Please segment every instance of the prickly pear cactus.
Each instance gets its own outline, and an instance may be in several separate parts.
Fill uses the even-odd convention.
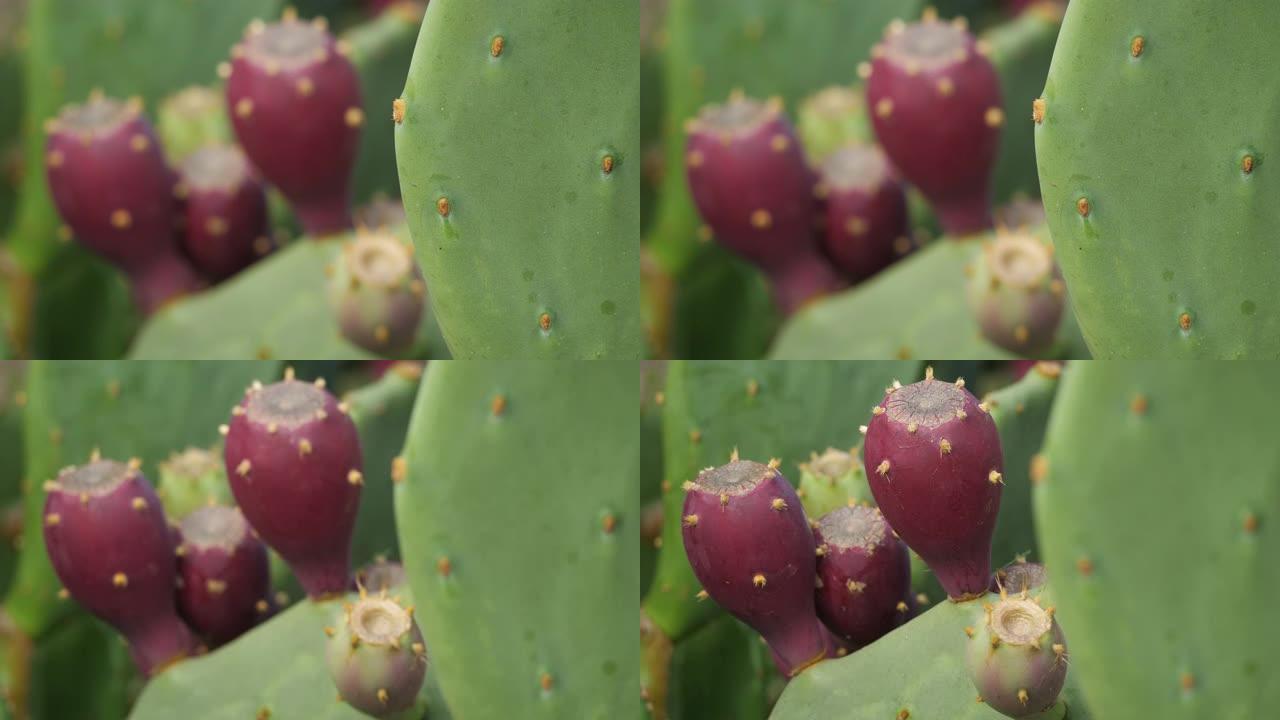
[[[1280,704],[1280,686],[1262,680],[1280,672],[1272,646],[1279,638],[1272,599],[1280,588],[1272,559],[1280,549],[1280,528],[1275,511],[1280,490],[1280,451],[1272,444],[1257,442],[1274,408],[1274,367],[1265,363],[1082,363],[1070,365],[1053,412],[1043,453],[1035,464],[1037,524],[1061,623],[1072,646],[1071,671],[1099,717],[1159,717],[1174,720],[1210,717],[1263,717]],[[1140,665],[1122,660],[1141,656]]]
[[[1255,73],[1277,55],[1272,29],[1280,22],[1280,4],[1261,1],[1228,7],[1211,0],[1194,0],[1162,5],[1108,0],[1077,0],[1070,3],[1041,101],[1035,107],[1037,156],[1048,221],[1084,337],[1098,357],[1270,357],[1280,352],[1280,313],[1275,281],[1277,263],[1268,241],[1280,223],[1280,206],[1271,201],[1280,186],[1275,168],[1267,165],[1278,134],[1274,120],[1275,88]],[[1239,68],[1238,83],[1226,82],[1209,68]]]
[[[462,717],[581,718],[588,720],[641,717],[642,710],[634,689],[639,666],[632,627],[639,590],[638,559],[639,425],[634,406],[640,380],[635,363],[433,362],[428,369],[410,427],[395,497],[403,560],[418,602],[418,619],[428,643],[433,671],[453,712]]]
[[[982,703],[975,702],[976,694],[966,667],[967,627],[975,627],[983,621],[983,601],[961,603],[944,602],[867,647],[843,659],[822,662],[791,681],[770,716],[770,720],[873,720],[898,719],[999,720],[1006,717]],[[1062,696],[1070,720],[1087,720],[1092,717],[1078,688],[1073,685],[1074,665]],[[1063,712],[1048,715],[1043,720],[1063,720]],[[993,603],[997,596],[988,596]]]
[[[21,204],[11,236],[13,250],[28,270],[38,270],[51,259],[58,246],[56,217],[46,186],[44,167],[44,134],[38,130],[66,101],[81,101],[95,86],[118,97],[139,96],[149,104],[193,82],[211,82],[215,76],[215,67],[251,19],[276,14],[279,0],[195,0],[179,3],[157,3],[146,0],[118,0],[108,3],[84,3],[77,0],[29,0],[26,124],[25,175]]]
[[[16,579],[5,602],[5,609],[22,631],[37,636],[76,609],[73,604],[55,600],[60,587],[44,549],[42,516],[45,498],[39,483],[54,477],[63,466],[85,462],[94,448],[109,456],[142,459],[144,473],[156,477],[156,464],[177,447],[212,444],[218,436],[216,428],[253,378],[274,375],[274,363],[229,363],[195,362],[154,365],[124,362],[34,362],[28,368],[25,428],[27,478],[32,484],[26,491],[23,550]]]
[[[356,595],[338,600],[300,603],[213,654],[182,662],[148,684],[130,715],[131,720],[167,720],[178,716],[198,720],[220,720],[232,718],[348,720],[368,719],[364,714],[335,699],[337,694],[324,689],[334,687],[324,658],[328,639],[323,631],[342,613],[343,602],[354,602]],[[452,717],[433,681],[434,672],[428,672],[427,682],[419,696],[425,700],[430,720],[447,720]],[[403,602],[412,602],[407,592]]]
[[[779,96],[793,108],[805,96],[833,83],[850,83],[854,69],[892,18],[918,17],[925,0],[841,0],[823,4],[799,3],[777,4],[760,0],[672,0],[668,9],[663,132],[666,136],[666,171],[649,243],[667,270],[680,273],[696,255],[698,219],[682,168],[684,164],[683,124],[707,102],[723,102],[731,90],[740,89],[754,97]]]
[[[252,266],[216,288],[170,304],[154,315],[142,330],[130,351],[131,357],[142,359],[185,357],[242,359],[248,357],[268,358],[295,357],[338,359],[369,358],[369,354],[346,341],[341,335],[325,294],[325,268],[336,259],[342,241],[315,241],[304,238]],[[440,355],[447,351],[429,312],[424,312],[417,343],[409,356]]]
[[[860,439],[857,427],[894,378],[907,379],[916,374],[916,363],[888,362],[862,364],[734,362],[676,362],[669,367],[665,395],[664,432],[665,476],[663,499],[666,518],[680,518],[684,499],[681,483],[694,478],[701,469],[726,463],[735,447],[745,457],[781,459],[783,472],[798,477],[797,464],[806,460],[815,446],[853,447]],[[655,579],[642,608],[667,637],[678,640],[716,616],[719,610],[714,603],[695,599],[700,587],[685,555],[680,522],[665,522]]]
[[[400,102],[395,105],[397,157],[407,216],[434,307],[453,353],[460,357],[639,357],[641,343],[638,276],[639,177],[638,3],[584,3],[577,0],[548,0],[514,6],[502,0],[436,0],[430,4]]]

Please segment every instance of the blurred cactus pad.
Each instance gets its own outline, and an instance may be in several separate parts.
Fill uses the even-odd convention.
[[[281,358],[634,358],[640,355],[638,252],[640,153],[636,32],[636,5],[547,0],[518,8],[459,0],[251,0],[117,1],[85,5],[69,0],[12,0],[0,4],[0,89],[8,100],[0,128],[0,358],[276,359]],[[368,232],[391,233],[413,250],[399,284],[343,274],[343,250]],[[359,313],[335,298],[337,281],[359,290]],[[223,158],[243,155],[244,163],[192,163],[211,144]],[[397,307],[388,319],[376,311],[389,303]]]
[[[0,618],[0,707],[18,720],[222,718],[361,718],[354,705],[397,720],[445,720],[464,717],[641,718],[633,630],[638,584],[639,425],[632,411],[639,383],[634,363],[478,362],[386,363],[350,362],[11,362],[0,363],[0,447],[5,450],[0,586],[6,590]],[[175,546],[162,542],[161,554],[189,563],[199,542],[210,593],[204,611],[244,598],[255,617],[228,642],[204,644],[143,678],[115,627],[124,625],[129,643],[155,641],[132,632],[144,619],[129,605],[111,610],[94,601],[111,625],[88,611],[83,590],[103,577],[106,597],[122,597],[148,586],[177,597],[182,590],[171,569],[123,576],[113,563],[135,555],[144,538],[133,530],[92,536],[103,521],[142,522],[156,477]],[[298,555],[289,538],[305,536],[349,546],[339,590],[308,600],[288,567]],[[334,490],[358,501],[347,538],[337,528],[282,526],[245,486],[274,486],[283,469],[290,506],[332,515]],[[254,570],[270,590],[246,599],[229,563],[209,560],[224,525],[243,542],[278,544],[283,552]],[[66,492],[69,469],[101,457],[88,468],[116,467],[137,497],[113,510],[105,486],[85,485],[79,500]],[[326,487],[318,474],[290,475],[311,460],[337,457],[348,455]],[[256,527],[208,521],[235,504]],[[50,514],[45,499],[53,494],[87,514]],[[93,538],[91,553],[68,549],[61,533]],[[254,422],[261,434],[256,451],[236,443]],[[260,449],[287,442],[275,465]],[[168,537],[158,508],[152,509],[162,537]],[[403,669],[387,676],[392,652]]]
[[[1277,698],[1271,677],[1278,665],[1266,650],[1278,635],[1266,598],[1274,589],[1266,560],[1280,482],[1259,418],[1275,401],[1268,363],[1081,361],[1066,363],[947,362],[925,365],[860,362],[681,362],[647,373],[642,416],[659,409],[662,433],[646,433],[644,455],[658,448],[664,459],[659,496],[648,502],[665,510],[661,532],[645,531],[656,555],[641,601],[642,689],[652,718],[718,717],[728,707],[736,720],[971,718],[1030,717],[1047,720],[1129,717],[1263,717]],[[751,575],[782,551],[773,545],[687,546],[690,527],[708,532],[715,518],[680,515],[689,480],[735,455],[766,460],[797,487],[807,513],[824,512],[833,505],[878,505],[907,545],[920,541],[918,519],[962,479],[949,463],[974,441],[962,428],[989,414],[1002,449],[1003,471],[976,478],[999,489],[999,511],[990,533],[989,586],[968,599],[947,600],[929,566],[912,557],[912,598],[900,605],[904,620],[867,644],[840,648],[788,681],[778,673],[751,615],[729,614],[715,599],[726,587],[701,587],[687,558],[697,551],[696,569],[719,562]],[[965,412],[945,411],[942,426],[927,414],[901,415],[928,388],[980,398]],[[892,417],[907,418],[895,446],[862,447],[857,425],[867,426],[867,446]],[[921,504],[905,486],[913,468],[935,467],[934,488]],[[812,612],[768,599],[774,575],[748,586],[778,617]],[[849,581],[850,608],[875,602],[875,576]],[[900,448],[941,426],[949,436],[917,459]],[[750,513],[739,487],[731,486],[710,513]],[[781,498],[755,520],[760,535],[774,532],[772,514],[789,504]],[[962,537],[973,529],[937,522],[925,531]],[[821,578],[832,547],[813,541]],[[1210,424],[1198,421],[1210,405],[1228,411]],[[833,476],[816,476],[826,469],[800,449],[808,447],[834,469]],[[823,613],[823,580],[818,581],[818,616],[836,632]],[[1145,667],[1125,659],[1150,653]],[[847,473],[850,458],[867,470]],[[1240,589],[1224,600],[1220,586]]]

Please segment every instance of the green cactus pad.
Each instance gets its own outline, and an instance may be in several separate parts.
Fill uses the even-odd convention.
[[[769,707],[768,686],[770,680],[779,677],[757,633],[726,614],[691,635],[677,646],[672,658],[671,687],[667,711],[669,720],[761,720],[767,716]]]
[[[365,720],[369,717],[338,700],[325,660],[327,639],[323,630],[341,613],[342,604],[351,599],[300,603],[235,641],[207,656],[184,661],[149,682],[130,715],[130,720],[171,720],[179,717],[191,720],[294,720]],[[433,681],[434,669],[428,669],[427,681],[419,697],[425,699],[429,720],[448,720],[452,717]]]
[[[1043,120],[1036,130],[1037,155],[1048,221],[1084,337],[1097,357],[1272,357],[1280,353],[1280,294],[1275,281],[1279,265],[1271,243],[1280,222],[1278,167],[1268,164],[1280,135],[1275,119],[1275,87],[1270,69],[1278,52],[1273,31],[1280,22],[1280,4],[1266,1],[1227,5],[1211,0],[1193,0],[1155,5],[1131,1],[1077,0],[1069,5],[1044,91]]]
[[[1280,551],[1277,499],[1280,495],[1280,448],[1266,439],[1275,406],[1275,366],[1270,363],[1112,363],[1075,363],[1068,368],[1052,415],[1035,494],[1036,520],[1061,623],[1072,647],[1072,671],[1099,717],[1145,717],[1170,719],[1267,717],[1280,705],[1280,686],[1269,680],[1280,673],[1280,663],[1272,649],[1280,638],[1274,599],[1280,591],[1274,558]]]
[[[396,149],[405,207],[434,308],[453,353],[459,357],[587,358],[638,358],[641,346],[638,275],[639,179],[638,3],[550,0],[515,5],[504,0],[436,0],[429,5],[403,94],[403,118],[396,130]]]
[[[422,371],[418,364],[401,363],[394,366],[378,380],[344,396],[359,432],[364,461],[365,486],[361,495],[360,508],[352,542],[351,555],[353,566],[358,567],[380,556],[393,560],[400,557],[394,515],[392,483],[396,458],[402,450]]]
[[[326,267],[336,259],[342,239],[318,241],[302,239],[262,260],[221,285],[164,307],[147,322],[131,349],[131,358],[144,359],[187,357],[239,359],[292,357],[336,359],[356,359],[373,357],[342,339],[326,296]],[[424,312],[414,356],[439,355],[447,351],[429,312]]]
[[[417,619],[427,639],[432,666],[451,709],[461,717],[504,717],[596,720],[638,718],[643,714],[635,685],[639,670],[634,628],[639,590],[639,425],[635,405],[640,381],[635,362],[471,362],[432,362],[419,394],[405,449],[402,481],[396,489],[396,512],[404,564],[418,602]]]
[[[76,610],[74,604],[55,600],[60,586],[45,552],[42,520],[45,497],[40,483],[55,476],[60,468],[84,461],[95,448],[108,458],[141,458],[145,475],[154,480],[158,475],[156,464],[176,448],[192,445],[210,445],[219,437],[216,429],[253,379],[275,375],[275,364],[258,362],[233,363],[191,362],[154,365],[121,361],[103,362],[41,362],[29,364],[24,432],[26,449],[27,480],[23,548],[17,575],[4,606],[17,625],[29,635],[38,635]]]
[[[770,720],[891,720],[895,718],[917,720],[1001,720],[1004,716],[976,700],[977,695],[965,665],[968,639],[963,629],[978,626],[983,620],[982,602],[959,603],[943,602],[869,646],[845,658],[821,662],[791,681],[770,716]],[[1063,695],[1070,720],[1088,720],[1092,717],[1072,679],[1077,665],[1073,665]],[[1048,717],[1062,718],[1061,712]]]
[[[901,362],[846,364],[826,362],[675,362],[668,367],[664,420],[665,485],[663,499],[666,518],[680,518],[684,497],[681,484],[705,468],[726,462],[735,447],[745,458],[778,459],[792,483],[800,478],[796,468],[816,446],[852,447],[862,440],[857,428],[894,378],[907,379],[919,372],[917,363]],[[665,522],[654,583],[644,602],[645,611],[657,626],[676,641],[715,617],[720,612],[714,602],[695,599],[700,587],[685,555],[679,522]]]

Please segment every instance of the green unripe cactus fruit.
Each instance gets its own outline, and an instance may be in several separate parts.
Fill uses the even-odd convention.
[[[344,337],[358,346],[380,355],[394,355],[411,347],[417,334],[426,299],[426,288],[409,245],[388,232],[356,233],[355,239],[345,244],[334,265],[329,282],[329,299]]]
[[[226,102],[222,91],[206,86],[192,85],[164,99],[159,105],[157,115],[157,130],[166,154],[171,164],[179,164],[190,154],[201,147],[212,144],[227,144],[233,142],[230,125],[226,112]]]
[[[850,452],[829,448],[823,454],[811,453],[810,462],[800,464],[800,478],[797,491],[807,515],[811,518],[817,519],[836,509],[851,504],[872,500],[865,478],[865,471],[855,452]]]
[[[973,262],[968,266],[969,276],[967,291],[969,305],[984,336],[993,343],[1011,352],[1026,356],[1040,356],[1051,349],[1059,328],[1065,301],[1065,287],[1053,256],[1053,248],[1030,233],[998,233],[984,244]]]
[[[797,130],[805,151],[811,162],[819,163],[835,150],[847,144],[854,143],[862,144],[873,140],[866,112],[864,89],[860,86],[831,85],[800,102],[797,112]]]
[[[988,605],[984,620],[978,627],[964,629],[970,638],[966,653],[967,664],[971,678],[982,700],[992,708],[1010,717],[1021,718],[1035,716],[1053,707],[1065,683],[1068,661],[1065,636],[1054,618],[1053,608],[1045,608],[1025,592],[1017,596],[1002,595],[994,604]]]
[[[180,520],[194,510],[207,505],[234,505],[221,452],[188,446],[184,451],[172,453],[167,460],[159,463],[159,480],[157,492],[161,499],[167,516],[172,520]]]
[[[378,718],[401,718],[420,717],[421,712],[413,716],[413,709],[427,669],[427,657],[425,641],[412,615],[413,607],[405,608],[384,592],[374,597],[362,591],[360,599],[345,606],[341,622],[325,631],[329,638],[326,657],[328,668],[343,701],[361,711]]]

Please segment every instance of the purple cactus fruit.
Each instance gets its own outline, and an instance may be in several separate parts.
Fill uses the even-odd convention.
[[[182,544],[179,549],[179,571],[181,580],[178,598],[180,612],[192,628],[208,639],[213,648],[228,643],[253,627],[261,616],[260,602],[266,600],[270,591],[269,563],[265,546],[252,533],[239,509],[216,505],[196,509],[181,521]]]
[[[380,718],[390,717],[414,707],[425,677],[428,663],[425,641],[413,617],[413,607],[404,608],[383,592],[374,596],[362,590],[358,601],[345,607],[341,621],[334,627],[325,628],[328,641],[326,657],[331,676],[342,700],[362,712]]]
[[[693,570],[709,596],[729,612],[761,634],[772,650],[774,661],[785,676],[791,677],[826,657],[830,651],[828,635],[815,612],[816,546],[800,501],[790,483],[777,470],[775,464],[766,465],[734,458],[726,465],[702,471],[694,481],[686,483],[682,522],[684,546]]]
[[[818,548],[817,571],[821,582],[816,595],[816,605],[819,616],[827,627],[855,648],[869,645],[902,623],[907,617],[899,609],[899,604],[910,600],[911,582],[910,560],[907,547],[894,533],[878,509],[858,505],[838,508],[823,516],[816,525],[814,533]]]
[[[1025,591],[1029,592],[1038,590],[1047,583],[1048,579],[1045,567],[1041,564],[1027,561],[1022,557],[997,570],[994,574],[989,587],[990,592],[1005,592],[1015,594]]]
[[[1030,233],[997,233],[994,239],[984,243],[976,260],[968,268],[968,301],[984,337],[999,347],[1021,355],[1042,355],[1050,350],[1057,335],[1065,304],[1065,285],[1053,256],[1052,246]]]
[[[185,199],[185,249],[200,272],[215,280],[226,279],[274,249],[269,234],[266,198],[263,186],[255,176],[242,151],[231,145],[207,145],[190,154],[182,163],[180,193]]]
[[[226,429],[225,462],[232,491],[244,516],[259,536],[287,562],[310,597],[316,599],[344,592],[348,586],[350,544],[363,484],[361,447],[357,431],[345,405],[340,403],[319,384],[297,381],[289,369],[285,380],[265,386],[255,382],[235,408]]]
[[[762,102],[735,94],[726,104],[706,106],[687,126],[686,165],[689,185],[699,213],[721,243],[758,266],[770,278],[778,305],[788,314],[818,296],[843,288],[845,283],[819,251],[814,225],[820,212],[815,194],[816,175],[808,165],[792,125],[783,114],[780,102]]]
[[[932,205],[946,233],[961,237],[991,228],[991,177],[1004,118],[999,79],[982,43],[976,41],[962,21],[943,22],[930,12],[920,22],[906,25],[898,21],[890,25],[882,42],[873,48],[866,89],[875,133],[886,153],[908,182],[919,188]]]
[[[963,379],[952,383],[936,380],[930,367],[924,380],[904,387],[895,382],[881,403],[874,407],[864,442],[864,463],[870,488],[885,518],[905,543],[926,562],[953,601],[966,600],[984,595],[990,579],[990,552],[1003,486],[1003,458],[999,435],[987,408],[963,387]]]
[[[86,246],[118,267],[130,280],[137,304],[148,314],[176,296],[201,288],[201,280],[180,253],[175,226],[180,216],[173,173],[168,166],[151,124],[142,113],[140,100],[120,101],[94,93],[85,104],[65,106],[57,117],[46,122],[46,164],[49,187],[57,211],[73,235]]]
[[[912,246],[909,236],[906,196],[902,184],[882,151],[874,145],[848,145],[834,152],[823,162],[819,188],[826,205],[825,251],[837,267],[854,282],[869,278],[909,251]]]
[[[977,627],[964,629],[969,638],[966,659],[971,678],[983,702],[1004,715],[1016,718],[1029,717],[1045,711],[1054,705],[1065,683],[1069,659],[1065,637],[1054,616],[1053,608],[1044,608],[1025,592],[1013,597],[1002,592],[999,601],[987,606],[983,622]]]
[[[381,355],[394,355],[410,349],[416,337],[426,300],[426,286],[413,255],[412,245],[387,232],[358,232],[353,240],[344,244],[342,252],[331,273],[329,285],[329,297],[343,335],[355,345]]]
[[[292,206],[306,232],[314,238],[346,231],[353,227],[349,195],[351,176],[364,118],[359,81],[344,44],[334,39],[323,20],[304,21],[288,10],[279,23],[265,24],[258,20],[249,25],[242,42],[233,48],[231,63],[223,68],[228,106],[235,132],[246,154],[268,182],[280,189]]]
[[[141,473],[136,459],[125,464],[95,456],[87,465],[63,469],[55,480],[47,483],[43,530],[48,554],[57,575],[73,599],[126,637],[135,663],[149,677],[194,652],[198,643],[175,609],[177,570],[171,535],[158,497]]]

